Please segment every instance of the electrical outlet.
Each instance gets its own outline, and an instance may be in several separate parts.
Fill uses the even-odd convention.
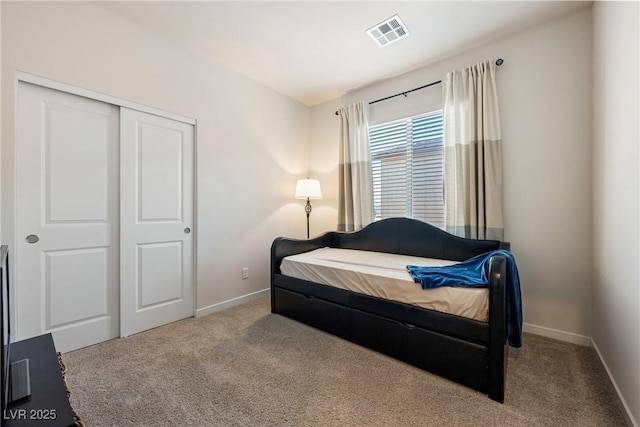
[[[244,267],[243,269],[242,267],[242,279],[248,279],[249,275],[249,269],[248,267]]]

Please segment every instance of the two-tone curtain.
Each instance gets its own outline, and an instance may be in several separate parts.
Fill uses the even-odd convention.
[[[487,60],[466,68],[448,73],[443,83],[444,170],[446,230],[451,233],[466,238],[503,240],[502,184],[502,142],[495,76],[496,66],[493,61]]]
[[[363,102],[359,102],[339,109],[340,122],[339,161],[339,192],[338,215],[338,231],[355,231],[359,230],[373,221],[373,196],[372,169],[369,140],[368,111],[368,105]]]

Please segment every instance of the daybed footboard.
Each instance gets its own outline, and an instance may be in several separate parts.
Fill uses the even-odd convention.
[[[490,267],[489,302],[489,319],[488,323],[366,295],[282,275],[280,271],[280,263],[284,257],[309,251],[322,247],[347,247],[356,249],[381,251],[436,258],[441,254],[433,251],[434,244],[426,240],[425,245],[432,247],[425,253],[424,245],[417,251],[413,242],[408,251],[398,237],[398,226],[413,233],[419,229],[422,239],[433,233],[437,239],[436,250],[439,246],[448,255],[439,257],[452,260],[451,252],[467,257],[498,248],[508,249],[508,245],[495,241],[470,241],[469,248],[462,245],[466,239],[458,238],[420,221],[395,218],[376,222],[357,233],[341,233],[331,232],[311,240],[276,239],[271,246],[271,312],[286,316],[401,360],[487,394],[494,400],[503,403],[506,368],[506,260],[500,256],[492,257]],[[449,235],[455,244],[453,249],[446,247]],[[389,247],[389,236],[393,236],[391,249]],[[358,234],[367,238],[359,242]]]

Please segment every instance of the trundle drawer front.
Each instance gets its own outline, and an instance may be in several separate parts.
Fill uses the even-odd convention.
[[[483,392],[488,391],[488,355],[486,347],[454,338],[416,327],[406,327],[406,345],[411,349],[407,353],[405,361],[413,365]]]
[[[407,352],[407,339],[405,329],[397,322],[375,315],[356,310],[352,310],[351,323],[352,336],[351,340],[356,343],[396,358],[403,359]]]
[[[274,287],[276,305],[274,312],[303,322],[308,323],[307,318],[310,317],[310,313],[308,309],[308,299],[302,295],[294,292],[287,291],[277,287]]]
[[[486,347],[407,324],[362,311],[283,289],[275,287],[276,305],[276,313],[289,317],[371,349],[375,350],[410,364],[483,392],[488,391],[487,351]]]
[[[486,391],[488,386],[487,353],[486,347],[467,342],[418,327],[357,310],[352,310],[351,316],[352,336],[352,341],[436,374],[455,381],[481,391]]]
[[[349,339],[349,324],[350,310],[343,306],[305,295],[276,287],[275,290],[277,303],[276,306],[276,313],[289,317],[330,333],[343,338]]]

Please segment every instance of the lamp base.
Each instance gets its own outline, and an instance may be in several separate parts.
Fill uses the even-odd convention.
[[[309,220],[310,214],[312,210],[312,207],[310,203],[310,199],[308,197],[307,200],[305,207],[305,211],[307,219],[307,239],[311,238],[310,237],[310,231]]]

